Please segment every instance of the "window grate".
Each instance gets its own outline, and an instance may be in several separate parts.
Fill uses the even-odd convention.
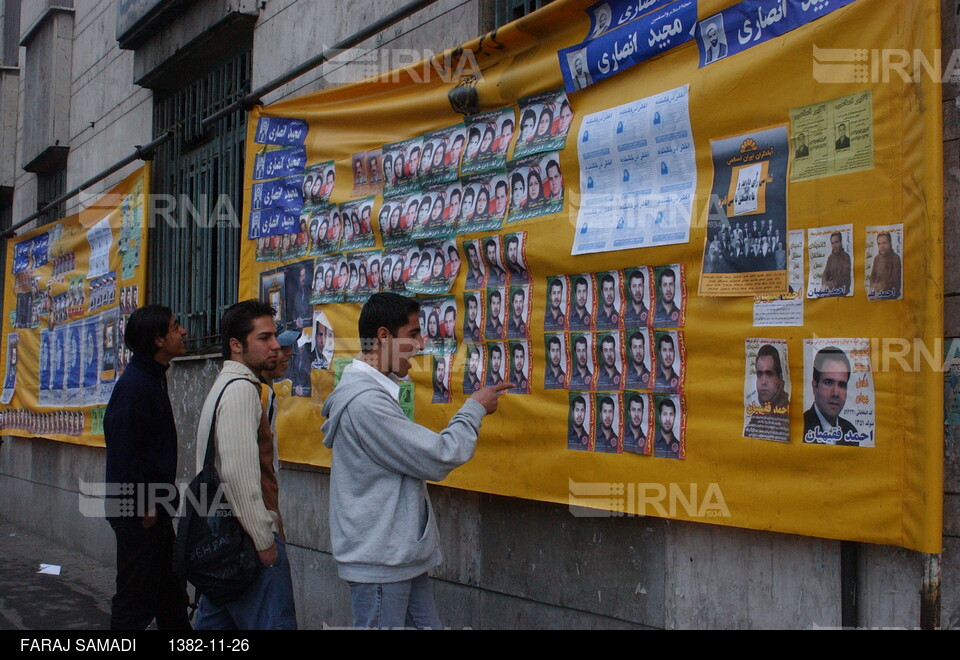
[[[155,136],[172,127],[177,127],[174,138],[159,147],[153,161],[153,187],[154,201],[151,211],[149,301],[170,307],[188,332],[188,347],[191,352],[219,351],[219,321],[225,309],[237,301],[240,245],[240,223],[246,130],[246,112],[239,110],[226,116],[207,129],[201,129],[201,119],[241,98],[250,89],[251,53],[246,50],[178,90],[156,99],[154,111]]]
[[[542,7],[553,0],[497,0],[496,5],[496,29],[506,24],[516,20]]]
[[[49,173],[37,173],[37,207],[38,211],[55,199],[66,192],[66,168],[62,167]],[[38,225],[43,225],[62,219],[66,212],[66,203],[62,202],[38,218]]]

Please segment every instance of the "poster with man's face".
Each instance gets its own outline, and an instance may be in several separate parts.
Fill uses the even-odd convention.
[[[675,395],[657,395],[653,397],[654,403],[655,434],[654,441],[654,456],[660,458],[685,459],[685,414],[682,397]]]
[[[875,394],[871,362],[871,344],[869,338],[847,339],[816,338],[804,340],[804,389],[803,442],[807,444],[870,447],[875,446]]]
[[[524,286],[510,286],[509,291],[509,304],[507,328],[507,337],[511,339],[524,339],[529,337],[529,321],[531,302],[530,285]]]
[[[685,348],[682,331],[667,330],[653,332],[653,344],[655,372],[653,388],[656,392],[676,393],[682,390],[684,384],[685,366]]]
[[[650,394],[629,390],[623,393],[624,416],[623,437],[623,450],[627,452],[648,455],[652,452],[652,435],[650,431],[652,424],[652,420],[650,400]]]
[[[595,389],[606,391],[614,391],[624,389],[624,377],[623,358],[621,336],[619,332],[597,332],[594,338],[596,342],[596,370]]]
[[[601,330],[606,329],[616,329],[622,327],[623,321],[623,300],[621,296],[622,286],[621,279],[623,274],[619,271],[609,271],[596,274],[597,290],[596,328]]]
[[[589,393],[570,393],[569,398],[568,421],[568,442],[567,446],[568,450],[589,451],[591,447],[593,411],[593,400]]]
[[[483,340],[483,330],[485,323],[485,314],[486,308],[484,302],[484,291],[473,291],[465,293],[463,297],[465,313],[463,317],[463,326],[462,331],[464,340],[470,342],[478,342]]]
[[[743,437],[785,442],[790,442],[790,398],[791,386],[788,357],[788,349],[786,340],[763,338],[745,339],[744,414]]]
[[[531,394],[530,374],[532,370],[532,357],[530,351],[530,341],[510,341],[508,345],[510,361],[510,371],[508,379],[515,386],[507,393],[516,394]]]
[[[594,436],[594,451],[601,453],[622,453],[622,426],[623,422],[621,414],[622,405],[620,393],[594,393],[595,401],[596,418]]]
[[[571,364],[570,383],[569,390],[588,390],[595,389],[595,368],[593,347],[594,337],[592,333],[570,333]]]
[[[571,367],[570,358],[567,346],[567,336],[565,332],[545,334],[544,342],[546,357],[546,364],[544,370],[544,378],[543,385],[544,389],[566,389]]]
[[[595,278],[593,274],[570,275],[571,301],[570,305],[569,326],[570,330],[579,331],[591,330],[595,328],[594,321],[594,304]]]
[[[466,351],[463,380],[463,393],[468,396],[477,390],[482,388],[485,379],[486,353],[485,345],[481,343],[471,344],[469,343],[465,345],[465,353]]]
[[[502,342],[491,342],[487,344],[487,354],[486,377],[484,384],[487,386],[497,385],[505,382],[508,361],[507,356],[508,347],[506,343]]]
[[[569,279],[564,275],[558,275],[547,278],[547,287],[546,308],[544,318],[544,330],[567,330]]]

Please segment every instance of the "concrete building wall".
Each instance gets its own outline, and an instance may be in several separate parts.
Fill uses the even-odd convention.
[[[652,518],[586,518],[573,516],[567,507],[431,486],[443,541],[444,562],[434,575],[437,600],[445,624],[457,628],[813,628],[840,626],[840,542]],[[69,187],[125,156],[151,138],[152,93],[132,83],[200,33],[198,24],[183,23],[135,53],[118,49],[114,38],[115,0],[79,0],[75,15],[71,97]],[[98,481],[103,475],[103,450],[46,441],[9,438],[0,447],[0,515],[106,564],[113,561],[113,536],[105,522],[84,518],[78,510],[78,480]],[[279,477],[301,626],[342,626],[350,624],[349,594],[332,561],[327,515],[330,476],[325,469],[284,463]],[[254,31],[254,87],[276,77],[386,11],[401,5],[401,0],[373,0],[361,3],[320,3],[303,0],[270,0],[262,9]],[[378,46],[408,53],[415,49],[439,52],[488,30],[489,14],[477,0],[445,0],[362,45],[359,51],[302,77],[266,98],[271,102],[384,70],[400,62],[364,50]],[[927,556],[897,548],[860,544],[859,625],[916,627],[920,618],[919,592]],[[960,272],[954,259],[960,252],[960,112],[956,85],[944,87],[946,283],[946,337],[960,337]],[[946,428],[945,543],[942,558],[942,624],[960,628],[960,430]],[[220,365],[216,356],[175,361],[168,379],[181,439],[180,478],[192,478],[197,420],[205,394]],[[18,172],[15,207],[25,215],[33,210],[35,176]],[[956,3],[943,1],[943,50],[953,52],[958,34]],[[189,20],[210,23],[210,16],[201,11]]]

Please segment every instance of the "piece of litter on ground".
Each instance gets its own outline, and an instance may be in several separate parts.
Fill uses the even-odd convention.
[[[60,575],[61,571],[61,566],[41,563],[40,566],[39,574]]]

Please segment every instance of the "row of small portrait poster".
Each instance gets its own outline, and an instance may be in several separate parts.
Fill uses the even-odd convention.
[[[453,181],[459,177],[506,167],[510,144],[516,142],[511,157],[513,161],[530,155],[563,150],[574,117],[572,108],[562,89],[522,98],[518,102],[521,120],[520,131],[515,131],[516,115],[513,107],[472,114],[463,123],[427,133],[420,136],[385,145],[382,149],[382,163],[377,163],[377,152],[358,153],[353,157],[354,192],[380,193],[378,178],[382,180],[384,196],[388,198],[407,193],[416,188]],[[357,181],[370,181],[374,185],[365,187]]]
[[[840,339],[819,338],[803,340],[804,382],[803,444],[811,444],[868,447],[875,447],[875,395],[871,363],[870,339]],[[787,443],[790,439],[790,407],[793,390],[790,376],[787,340],[751,337],[745,341],[745,366],[743,408],[743,436]]]
[[[854,296],[853,225],[848,224],[807,230],[807,245],[809,265],[809,276],[807,290],[807,298],[848,297]],[[869,301],[881,301],[900,300],[903,296],[903,271],[901,257],[903,253],[903,224],[866,227],[864,287]]]
[[[479,239],[465,240],[462,244],[468,267],[464,290],[478,290],[490,287],[520,285],[529,284],[532,280],[526,257],[526,249],[528,241],[527,232],[518,232],[501,235],[494,235]]]
[[[544,325],[544,330],[577,330],[584,331],[645,326],[657,328],[680,328],[684,326],[686,313],[686,296],[685,271],[683,263],[651,267],[641,266],[620,270],[574,275],[556,275],[547,278],[548,291]]]
[[[682,395],[653,394],[636,391],[621,392],[569,393],[567,448],[572,450],[619,454],[626,452],[663,458],[686,459],[686,419],[685,400]]]
[[[561,389],[595,391],[611,391],[628,389],[649,390],[665,393],[679,393],[684,389],[686,366],[684,335],[683,330],[650,330],[645,326],[632,329],[586,333],[547,333],[544,341],[547,365],[544,371],[543,389]]]

